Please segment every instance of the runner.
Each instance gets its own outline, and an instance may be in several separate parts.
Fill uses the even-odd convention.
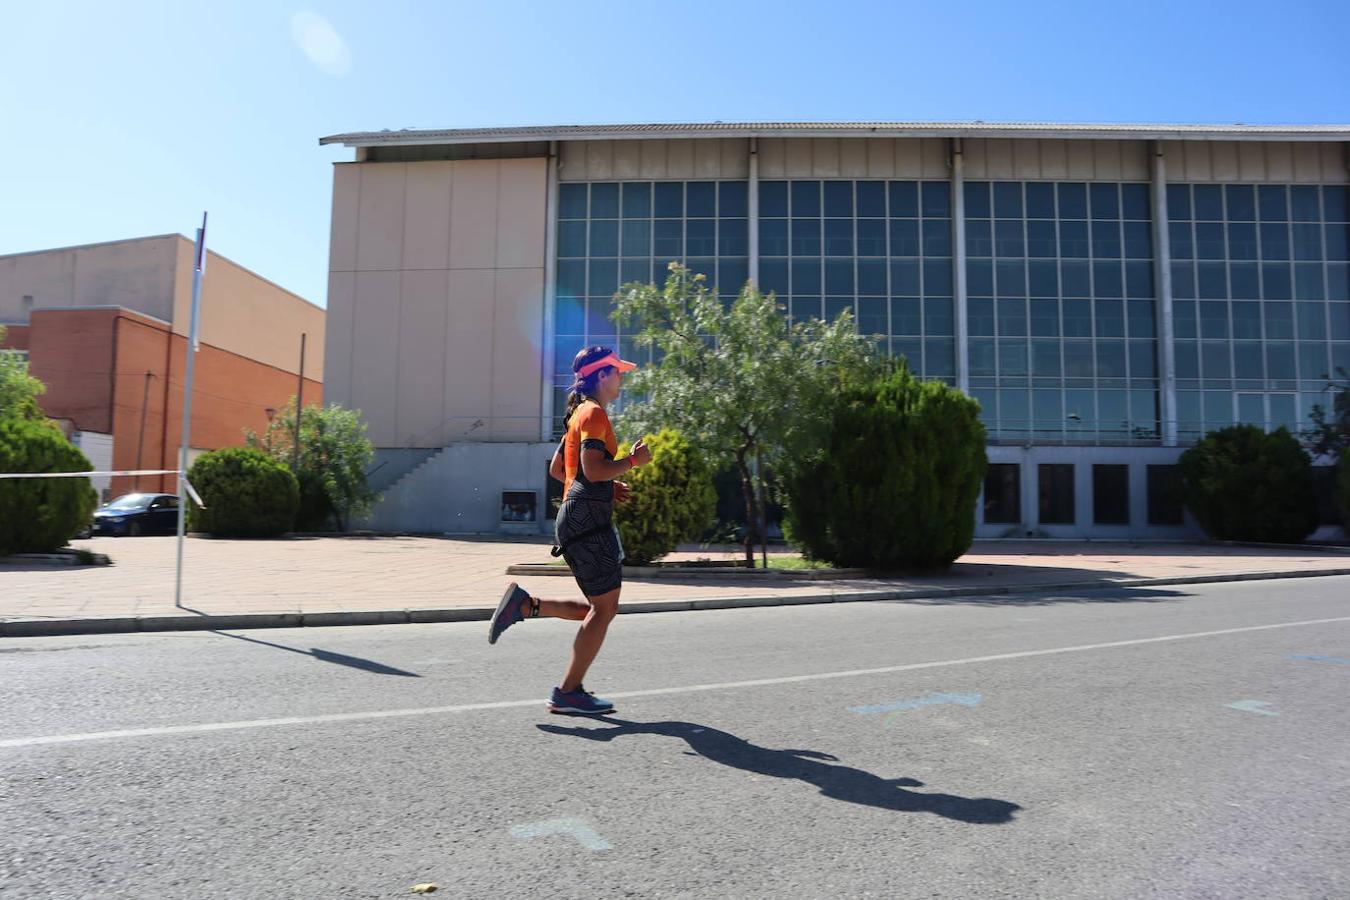
[[[489,642],[494,644],[506,629],[525,618],[544,616],[582,621],[563,682],[554,688],[548,705],[550,712],[592,714],[612,712],[615,705],[585,690],[581,681],[602,646],[609,623],[617,613],[622,577],[623,550],[613,519],[613,504],[627,499],[628,485],[614,480],[633,468],[650,462],[651,450],[639,439],[629,456],[616,460],[618,443],[605,409],[621,392],[623,374],[637,367],[603,346],[590,346],[576,355],[572,367],[575,375],[564,420],[565,434],[550,464],[550,475],[564,484],[564,498],[556,519],[554,555],[565,558],[587,602],[532,598],[514,582],[509,584],[490,624]]]

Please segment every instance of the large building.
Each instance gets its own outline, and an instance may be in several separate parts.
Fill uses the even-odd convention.
[[[7,331],[4,347],[27,355],[30,372],[48,387],[39,400],[46,414],[61,422],[98,470],[170,470],[178,468],[191,301],[194,244],[179,234],[0,256],[0,323]],[[202,283],[200,346],[195,364],[190,459],[202,451],[243,444],[244,428],[265,431],[270,416],[298,392],[302,334],[306,335],[305,402],[322,402],[325,311],[218,254],[209,253]],[[95,477],[94,485],[105,498],[131,491],[177,491],[175,476]]]
[[[1195,533],[1175,498],[1175,459],[1206,430],[1237,422],[1301,428],[1336,367],[1350,368],[1350,127],[880,123],[716,124],[382,131],[325,137],[355,149],[356,159],[335,166],[330,268],[327,396],[362,410],[379,453],[377,527],[418,531],[546,530],[547,475],[574,352],[586,344],[609,343],[636,352],[607,316],[621,282],[662,280],[667,261],[681,260],[732,295],[748,280],[779,296],[791,316],[832,316],[845,308],[921,374],[957,385],[981,401],[989,434],[991,469],[977,513],[980,536],[1180,537]]]

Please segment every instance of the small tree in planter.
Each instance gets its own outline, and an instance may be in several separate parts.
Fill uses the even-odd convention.
[[[187,476],[205,504],[205,509],[189,499],[188,528],[220,537],[275,537],[290,531],[299,505],[299,485],[294,473],[259,450],[248,448],[227,448],[202,454],[191,467]]]
[[[826,561],[836,566],[894,570],[946,569],[969,549],[973,540],[976,502],[986,467],[985,435],[977,402],[945,383],[915,379],[903,362],[881,361],[869,371],[841,374],[841,384],[821,439],[784,471],[788,534],[808,558]]]
[[[1185,502],[1205,532],[1216,539],[1283,543],[1297,543],[1314,530],[1318,525],[1310,459],[1294,437],[1284,427],[1270,433],[1255,425],[1237,425],[1214,431],[1180,456],[1179,465],[1184,487]]]
[[[614,516],[621,538],[627,562],[632,565],[645,565],[674,550],[680,542],[697,540],[711,524],[715,516],[717,499],[713,483],[713,472],[703,457],[684,437],[672,430],[667,429],[645,439],[652,452],[652,463],[633,470],[622,479],[631,486],[631,493],[624,503],[616,504]],[[619,450],[619,458],[625,457],[631,448],[626,442]]]
[[[0,479],[0,556],[16,553],[43,553],[58,550],[89,521],[99,499],[88,478],[66,477],[46,479]],[[92,467],[87,457],[67,440],[60,430],[46,422],[22,418],[0,418],[0,473],[89,472]]]
[[[320,531],[332,526],[345,532],[352,518],[365,515],[379,496],[367,487],[366,471],[373,457],[373,447],[366,435],[366,425],[360,419],[360,412],[346,409],[337,403],[325,407],[314,405],[306,408],[301,418],[299,463],[294,472],[300,485],[300,503],[294,528],[301,531]],[[295,459],[296,399],[293,395],[285,409],[276,416],[262,436],[245,429],[246,443],[289,468]]]

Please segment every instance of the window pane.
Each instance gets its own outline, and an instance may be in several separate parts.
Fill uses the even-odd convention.
[[[1021,522],[1020,501],[1020,466],[1016,464],[995,464],[988,465],[985,478],[983,509],[985,522],[992,524],[1016,524]]]
[[[923,252],[925,256],[951,256],[950,226],[949,221],[944,219],[930,220],[925,219],[922,227],[923,239]]]
[[[995,217],[1002,218],[1022,218],[1023,214],[1022,195],[1022,184],[1017,182],[996,182],[993,186],[994,212]]]
[[[792,216],[819,216],[821,212],[820,191],[820,182],[814,181],[792,181],[791,188]]]
[[[884,257],[887,252],[887,238],[886,221],[882,219],[858,219],[856,223],[857,233],[857,255],[862,256],[871,256]]]
[[[1253,187],[1249,185],[1230,185],[1225,186],[1226,200],[1226,212],[1228,221],[1232,222],[1236,221],[1249,222],[1254,221],[1256,217],[1255,199]]]
[[[624,218],[647,218],[651,216],[652,184],[644,182],[626,183],[622,186],[622,210]]]
[[[853,195],[853,181],[826,181],[824,185],[824,216],[849,217],[854,216]]]
[[[654,185],[653,213],[656,218],[682,218],[684,213],[684,184],[680,182],[659,182]]]
[[[1168,212],[1169,219],[1173,221],[1188,221],[1192,219],[1191,198],[1189,185],[1181,184],[1169,184],[1166,189]]]
[[[1222,192],[1220,185],[1204,184],[1193,185],[1193,201],[1194,217],[1196,221],[1208,221],[1217,222],[1223,220]]]
[[[759,184],[760,204],[759,214],[763,217],[787,217],[789,213],[788,208],[788,196],[787,181],[764,181]]]
[[[559,216],[563,219],[585,219],[588,214],[588,185],[581,183],[563,183],[559,189]]]
[[[1260,185],[1258,189],[1260,217],[1263,222],[1281,222],[1288,221],[1288,208],[1286,187],[1280,185]]]
[[[954,332],[954,301],[948,298],[928,298],[923,301],[924,309],[924,326],[926,335],[951,336]]]
[[[619,185],[615,183],[593,183],[591,187],[591,202],[590,215],[591,219],[602,218],[619,218]]]
[[[619,222],[613,219],[603,220],[592,219],[590,223],[590,236],[589,255],[593,257],[613,257],[618,255],[618,244]]]
[[[1152,219],[1151,209],[1150,190],[1149,185],[1139,183],[1121,184],[1122,206],[1122,218],[1129,220],[1136,220],[1147,221]]]
[[[1184,525],[1184,513],[1182,487],[1178,467],[1173,465],[1147,465],[1148,524],[1152,525]]]
[[[748,183],[739,181],[720,182],[718,189],[718,215],[722,217],[731,217],[736,218],[748,216]]]
[[[989,257],[993,255],[992,222],[987,219],[967,219],[965,223],[966,239],[966,252],[968,257]]]
[[[919,235],[919,222],[914,219],[893,219],[890,223],[890,233],[891,255],[897,257],[917,257],[921,255]]]
[[[1088,186],[1074,182],[1066,182],[1056,186],[1057,192],[1060,197],[1060,219],[1088,219]]]
[[[1319,190],[1316,186],[1306,185],[1296,185],[1290,187],[1291,217],[1294,222],[1315,222],[1321,219],[1319,199]]]
[[[1120,215],[1118,185],[1114,184],[1092,183],[1090,187],[1091,207],[1091,217],[1096,220],[1111,219],[1119,219]]]
[[[944,181],[940,182],[922,182],[922,189],[923,213],[924,217],[950,217],[950,196],[949,183]]]
[[[856,215],[860,217],[885,217],[887,213],[886,208],[886,200],[885,183],[880,181],[858,181],[856,185]]]
[[[824,254],[830,256],[854,256],[853,233],[853,219],[831,218],[824,221]]]
[[[716,213],[716,182],[689,182],[686,186],[686,217],[714,217]]]
[[[890,293],[894,296],[918,296],[921,292],[920,262],[916,260],[896,260],[891,263],[891,278]]]
[[[911,181],[898,181],[889,183],[889,215],[894,218],[915,218],[919,216],[918,193],[918,183]]]
[[[1039,521],[1043,524],[1073,524],[1075,520],[1074,475],[1074,466],[1070,464],[1039,464],[1038,469],[1039,507]]]
[[[1028,219],[1054,219],[1056,215],[1055,206],[1054,185],[1049,183],[1030,182],[1025,185],[1026,215]]]
[[[822,251],[822,225],[820,219],[793,218],[791,222],[791,253],[795,256],[820,256]]]
[[[1093,465],[1093,524],[1106,525],[1129,525],[1129,468],[1126,464]]]

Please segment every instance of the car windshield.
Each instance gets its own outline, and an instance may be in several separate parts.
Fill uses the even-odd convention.
[[[147,508],[156,495],[144,494],[130,494],[118,498],[106,505],[104,509],[123,510],[134,510]]]

